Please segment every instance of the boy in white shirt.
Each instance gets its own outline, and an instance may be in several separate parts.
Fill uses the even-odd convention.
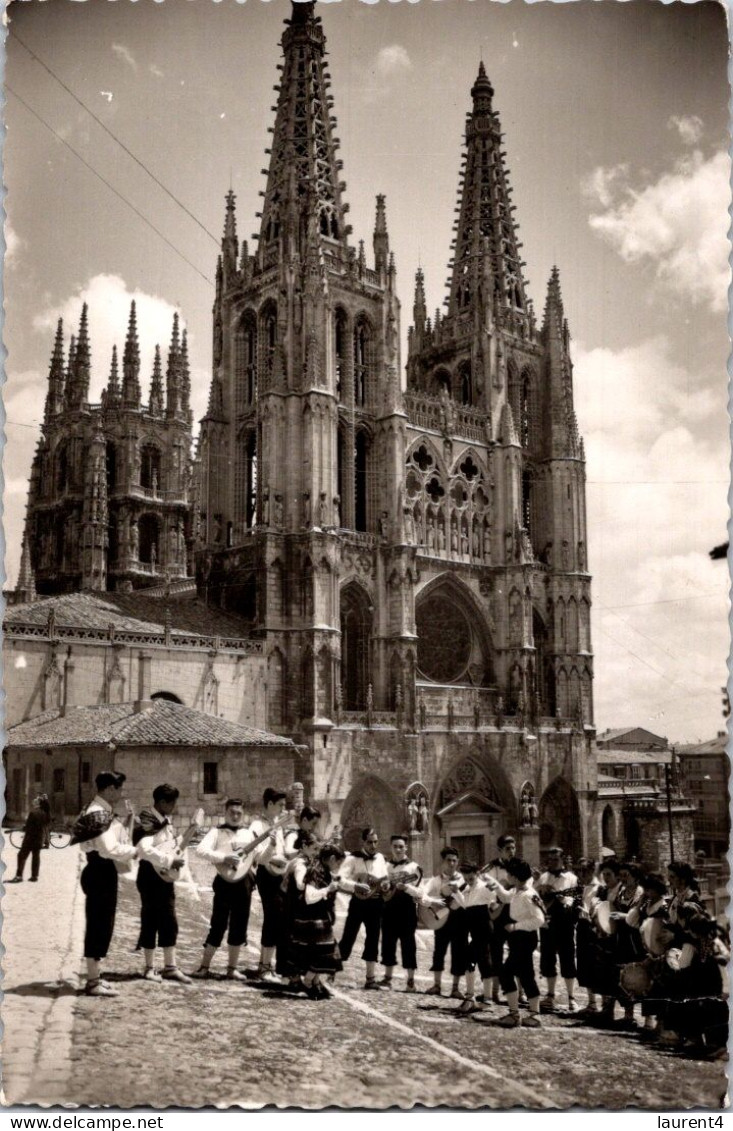
[[[533,955],[538,943],[538,932],[545,922],[545,914],[542,902],[534,888],[532,880],[532,869],[529,863],[517,857],[507,862],[506,871],[517,880],[516,887],[510,891],[494,880],[489,880],[488,885],[502,901],[509,903],[511,921],[507,927],[508,955],[501,972],[501,984],[506,996],[509,1012],[497,1022],[500,1026],[508,1028],[522,1026],[533,1028],[540,1027],[540,994],[534,972]],[[530,1010],[528,1017],[521,1021],[518,1006],[519,997],[518,982],[527,996]]]

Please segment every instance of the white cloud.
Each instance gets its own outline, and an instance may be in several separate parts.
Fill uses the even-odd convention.
[[[721,151],[707,159],[697,150],[678,161],[673,169],[642,188],[632,188],[627,176],[608,179],[609,170],[598,170],[592,175],[605,190],[606,202],[596,193],[605,212],[590,216],[589,224],[629,263],[651,264],[663,289],[696,304],[705,304],[715,313],[727,311],[727,291],[730,280],[728,263],[729,245],[727,240],[730,166],[728,154]]]
[[[716,719],[718,690],[725,678],[728,637],[727,571],[708,559],[708,550],[725,539],[729,459],[724,375],[688,369],[662,335],[617,352],[574,345],[576,406],[587,453],[587,502],[590,569],[594,576],[593,644],[596,657],[596,703],[604,705],[598,726],[646,725],[679,741],[705,737],[711,726],[699,720]]]
[[[676,129],[683,143],[687,145],[696,145],[701,139],[704,132],[704,124],[701,118],[696,115],[682,116],[672,115],[669,119],[667,125],[669,129]]]
[[[18,261],[19,253],[25,242],[20,238],[8,219],[5,219],[4,234],[6,248],[4,262],[6,269],[12,268],[16,266]]]
[[[391,76],[397,73],[411,69],[412,65],[408,52],[404,47],[398,44],[394,44],[382,48],[377,55],[375,67],[378,73],[384,77]]]
[[[628,164],[620,164],[610,167],[599,166],[581,182],[584,195],[605,208],[609,207],[613,200],[615,191],[619,184],[623,183],[628,173]]]
[[[137,62],[130,51],[125,45],[117,43],[113,43],[111,47],[112,52],[115,54],[129,66],[133,71],[137,72],[138,68]]]
[[[130,291],[121,276],[101,274],[91,278],[81,289],[58,305],[43,311],[33,318],[34,328],[48,335],[49,357],[58,318],[63,318],[66,344],[71,333],[76,334],[83,302],[88,303],[89,331],[92,360],[91,400],[97,401],[108,379],[113,344],[117,344],[120,359],[124,344],[131,301],[135,300],[141,359],[141,380],[143,399],[147,397],[156,343],[161,345],[164,357],[170,340],[174,307],[164,299],[138,290]]]

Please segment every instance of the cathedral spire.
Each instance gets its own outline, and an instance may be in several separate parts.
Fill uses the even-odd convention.
[[[492,303],[495,317],[518,330],[520,324],[529,329],[529,314],[517,230],[513,218],[512,192],[501,146],[502,134],[498,115],[492,108],[493,88],[481,61],[477,77],[471,89],[472,109],[466,120],[465,151],[460,179],[454,243],[454,256],[450,263],[448,314],[455,318],[474,310],[481,296],[482,280],[486,278],[484,259],[490,257],[494,294],[483,299]]]
[[[291,240],[291,250],[305,253],[304,242],[323,237],[346,248],[349,229],[344,219],[349,206],[341,200],[345,185],[339,179],[340,162],[336,155],[340,140],[335,136],[336,120],[332,113],[333,101],[329,93],[330,81],[324,58],[325,36],[312,0],[293,2],[291,17],[282,38],[283,58],[280,81],[275,90],[279,93],[259,237],[259,264],[268,261],[270,249],[278,246],[281,238]]]
[[[119,403],[120,399],[120,387],[117,345],[113,344],[110,373],[107,387],[106,402],[109,405],[114,405]]]
[[[84,496],[82,512],[82,590],[105,591],[107,586],[106,562],[108,517],[108,505],[105,440],[101,430],[97,430],[89,447],[85,465]]]
[[[123,403],[126,407],[139,408],[141,400],[141,390],[139,378],[140,370],[140,356],[137,332],[136,305],[134,299],[131,303],[127,334],[123,354],[123,384],[122,395]]]
[[[173,322],[171,342],[169,349],[166,377],[166,416],[174,416],[179,412],[181,405],[181,350],[179,328],[179,318],[177,310],[173,317]]]
[[[375,262],[376,272],[387,271],[389,259],[389,241],[386,218],[385,197],[382,193],[376,196],[376,216],[373,243]]]
[[[151,415],[162,415],[164,411],[163,392],[161,352],[160,346],[156,343],[154,362],[150,388],[149,405],[149,411]]]
[[[76,346],[74,354],[73,368],[70,363],[69,376],[67,380],[67,399],[71,407],[79,408],[88,400],[89,392],[91,359],[88,331],[88,308],[86,303],[83,303]]]
[[[76,337],[72,334],[70,337],[69,350],[65,375],[64,394],[65,403],[67,407],[71,403],[73,386],[75,378],[76,362]]]
[[[560,337],[562,336],[565,321],[558,266],[553,266],[548,284],[544,315],[543,330],[544,335],[554,334]]]
[[[239,247],[236,224],[236,197],[231,188],[227,193],[224,231],[222,243],[223,280],[225,288],[231,285],[237,273],[237,260]]]
[[[47,396],[46,398],[44,418],[47,421],[62,410],[63,406],[65,372],[64,367],[63,320],[59,317],[49,371]]]
[[[35,600],[37,595],[35,585],[35,580],[32,567],[28,531],[28,518],[27,513],[24,529],[18,578],[15,590],[15,600],[19,603],[25,603]]]
[[[185,414],[189,414],[190,410],[190,394],[191,390],[190,377],[190,371],[187,340],[187,331],[184,327],[182,334],[180,361],[180,405],[182,410]]]

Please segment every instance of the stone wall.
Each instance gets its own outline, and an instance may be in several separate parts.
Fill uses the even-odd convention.
[[[33,796],[40,792],[48,793],[55,820],[73,819],[95,794],[94,778],[101,770],[112,769],[127,774],[125,792],[136,811],[152,804],[152,790],[167,781],[182,792],[178,805],[179,822],[189,819],[197,808],[205,809],[207,824],[215,823],[228,796],[242,796],[247,811],[253,815],[260,811],[263,791],[268,786],[289,790],[301,771],[302,751],[295,747],[253,747],[221,748],[205,746],[197,748],[181,747],[127,748],[111,753],[95,748],[56,749],[52,754],[40,749],[10,750],[6,752],[5,765],[8,783],[8,817],[12,820],[24,819]],[[208,763],[217,763],[217,793],[204,793],[204,765]],[[54,790],[62,778],[63,789]]]
[[[4,645],[4,684],[6,695],[6,728],[61,704],[65,684],[68,706],[130,701],[166,692],[175,696],[184,704],[231,721],[267,730],[266,690],[267,678],[264,654],[201,648],[168,648],[162,645],[144,645],[93,641],[75,642],[5,637]]]

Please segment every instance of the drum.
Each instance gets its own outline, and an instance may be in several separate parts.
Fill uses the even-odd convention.
[[[614,925],[611,918],[612,910],[610,903],[606,900],[598,903],[595,909],[595,922],[601,932],[605,935],[611,935],[614,930]]]
[[[666,951],[673,938],[673,934],[665,925],[663,921],[657,918],[650,917],[645,920],[641,926],[640,931],[643,944],[646,951],[654,957],[661,957]]]
[[[641,999],[648,995],[652,984],[652,976],[648,965],[645,961],[625,965],[621,971],[619,981],[621,987],[630,998]]]
[[[435,908],[428,905],[419,904],[418,907],[418,922],[417,929],[421,929],[435,931],[444,925],[448,918],[450,912],[448,907]]]

